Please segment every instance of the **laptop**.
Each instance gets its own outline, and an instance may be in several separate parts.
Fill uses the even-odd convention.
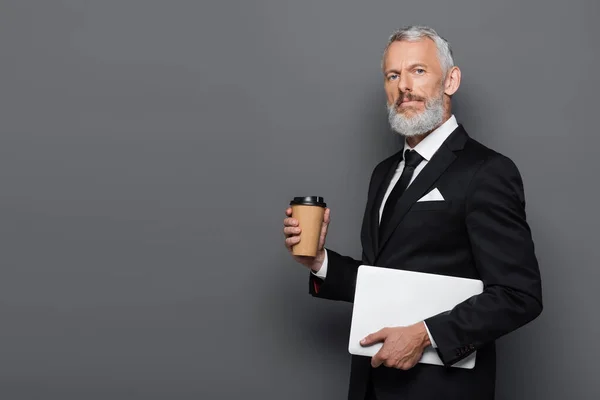
[[[406,326],[422,321],[427,318],[452,309],[457,304],[483,291],[483,284],[481,280],[418,272],[373,266],[361,265],[358,270],[348,349],[349,354],[372,357],[379,351],[383,343],[379,343],[366,347],[361,346],[359,342],[364,337],[385,327]],[[443,365],[435,349],[428,345],[419,363]],[[472,369],[475,365],[476,351],[456,363],[452,367]]]

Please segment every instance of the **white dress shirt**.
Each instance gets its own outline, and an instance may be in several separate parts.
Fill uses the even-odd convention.
[[[453,114],[449,119],[427,136],[412,149],[405,140],[403,151],[410,150],[415,150],[423,159],[420,164],[416,167],[410,182],[409,186],[423,169],[427,164],[443,143],[458,126],[455,116]],[[381,218],[385,204],[393,188],[399,179],[404,168],[404,159],[402,159],[399,164],[384,196],[379,212],[379,221]],[[317,272],[311,272],[316,276],[325,280],[327,272],[327,252],[325,249],[325,258],[321,269]],[[433,348],[437,347],[430,333],[426,323],[424,323]]]

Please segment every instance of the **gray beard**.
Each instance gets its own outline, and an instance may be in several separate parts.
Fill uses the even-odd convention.
[[[387,105],[388,114],[388,118],[391,128],[396,132],[406,137],[417,136],[422,135],[435,129],[442,124],[444,112],[443,103],[443,90],[439,97],[425,102],[425,110],[411,117],[407,117],[397,112],[395,104]]]

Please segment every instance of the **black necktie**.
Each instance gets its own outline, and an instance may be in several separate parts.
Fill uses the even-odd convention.
[[[406,150],[404,153],[404,158],[405,164],[400,178],[394,187],[386,201],[386,203],[383,211],[379,228],[379,232],[382,233],[389,222],[394,211],[396,204],[408,186],[413,175],[415,169],[423,159],[415,150]]]

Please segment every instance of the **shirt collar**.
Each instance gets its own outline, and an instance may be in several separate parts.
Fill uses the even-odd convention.
[[[422,156],[426,161],[430,160],[443,143],[458,126],[458,124],[454,115],[452,115],[449,119],[429,134],[413,148],[410,147],[405,138],[404,149],[414,150]]]

